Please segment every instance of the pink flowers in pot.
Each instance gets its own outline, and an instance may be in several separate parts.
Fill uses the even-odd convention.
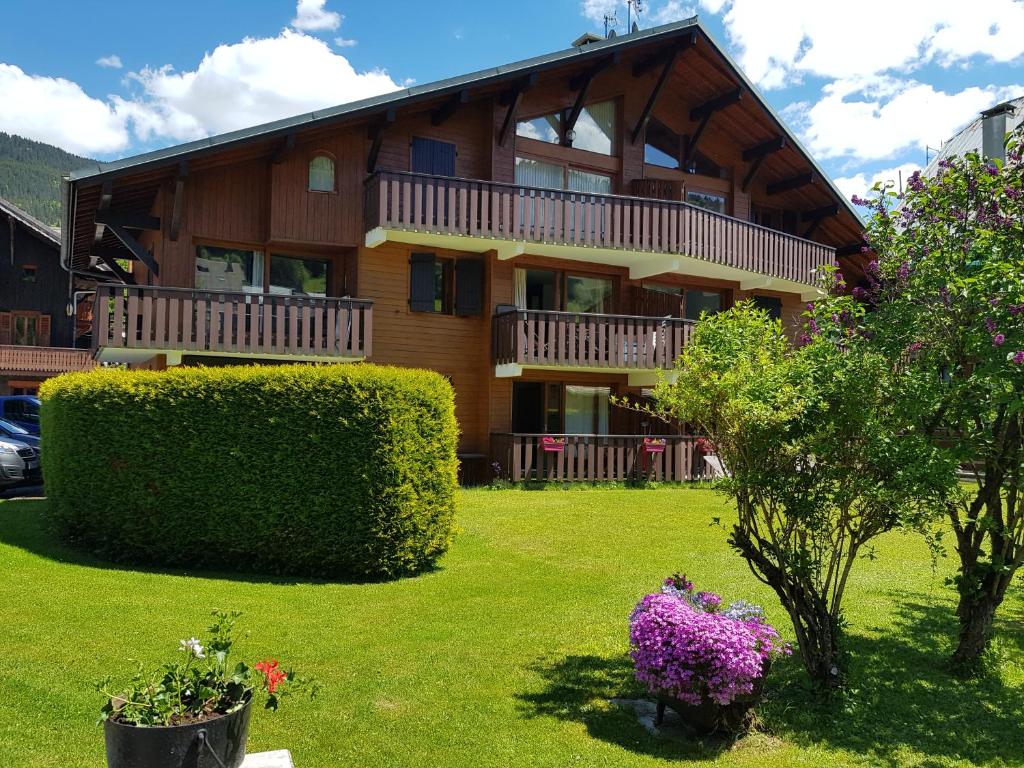
[[[710,592],[694,592],[693,584],[682,576],[674,575],[664,582],[661,593],[646,595],[633,612],[630,621],[631,656],[637,677],[653,695],[677,699],[697,706],[705,698],[726,706],[739,696],[752,694],[756,681],[762,678],[771,659],[789,651],[774,628],[765,623],[761,608],[738,600],[723,609],[721,596]]]

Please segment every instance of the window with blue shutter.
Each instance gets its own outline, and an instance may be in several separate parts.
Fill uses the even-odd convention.
[[[431,253],[412,253],[410,261],[410,310],[420,312],[435,312],[435,256]]]
[[[456,147],[454,143],[419,137],[412,137],[411,172],[440,176],[446,176],[451,177],[456,175]]]
[[[483,260],[479,258],[463,258],[456,261],[455,282],[455,314],[462,316],[481,315],[483,308],[483,283],[484,269]]]

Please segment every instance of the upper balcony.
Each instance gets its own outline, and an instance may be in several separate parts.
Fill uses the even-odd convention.
[[[89,351],[84,349],[12,345],[0,345],[0,375],[11,376],[23,375],[56,374],[65,372],[89,370],[96,366]]]
[[[830,247],[681,202],[530,187],[522,185],[398,172],[378,172],[368,180],[366,192],[366,246],[374,247],[388,241],[480,251],[495,249],[502,260],[525,253],[628,267],[631,279],[642,279],[669,272],[738,281],[742,289],[765,288],[795,292],[806,298],[815,295],[821,267],[835,262],[836,250]]]
[[[101,285],[97,286],[93,336],[97,359],[103,362],[142,362],[162,353],[171,365],[180,363],[183,355],[253,358],[284,361],[339,362],[362,360],[371,354],[372,326],[372,302],[366,300],[139,286]]]

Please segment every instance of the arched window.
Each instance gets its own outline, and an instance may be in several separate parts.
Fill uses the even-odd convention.
[[[335,162],[329,155],[321,154],[311,158],[309,165],[309,174],[308,187],[309,191],[330,192],[335,191]]]

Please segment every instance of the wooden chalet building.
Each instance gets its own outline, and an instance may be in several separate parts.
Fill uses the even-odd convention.
[[[566,479],[688,478],[696,465],[691,437],[668,434],[665,445],[644,443],[644,435],[672,431],[609,405],[609,393],[642,394],[685,346],[696,318],[750,296],[793,326],[819,281],[819,267],[841,260],[856,285],[862,226],[855,212],[696,18],[607,40],[586,36],[568,50],[79,171],[66,184],[64,262],[71,270],[105,270],[111,282],[98,287],[93,342],[97,359],[153,366],[254,361],[374,362],[435,369],[453,381],[465,466],[498,464],[513,481],[541,475]]]
[[[95,365],[88,349],[75,349],[76,319],[67,313],[72,297],[69,276],[60,266],[60,234],[8,201],[0,198],[0,395],[34,394],[43,380],[63,372],[91,368]],[[91,304],[82,307],[91,314]]]

